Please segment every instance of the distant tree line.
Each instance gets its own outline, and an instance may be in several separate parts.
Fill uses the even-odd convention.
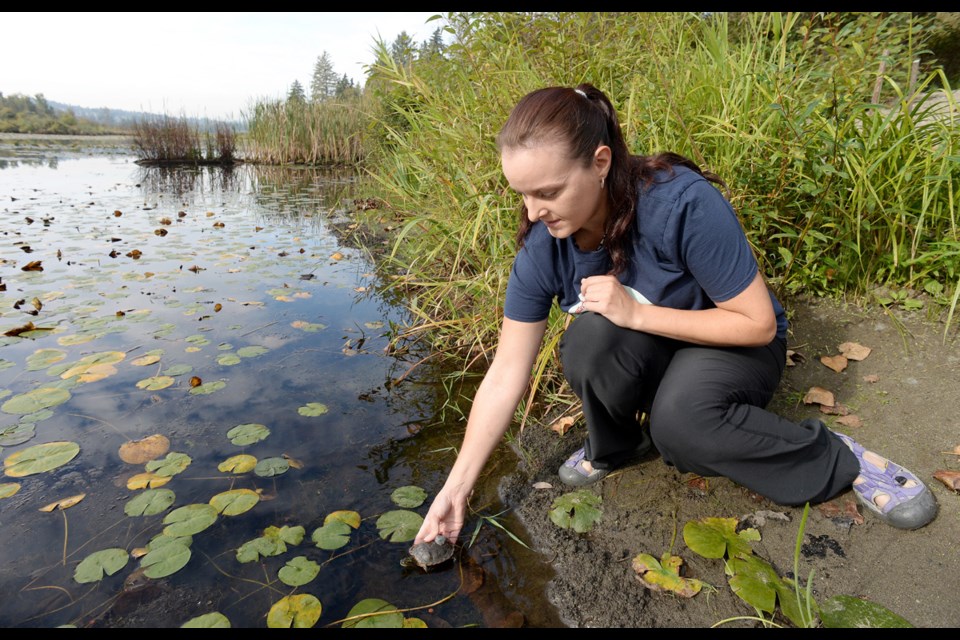
[[[78,117],[72,109],[57,110],[41,93],[31,96],[20,94],[5,96],[0,91],[0,132],[7,133],[74,134],[93,135],[115,133],[116,130],[87,118]]]

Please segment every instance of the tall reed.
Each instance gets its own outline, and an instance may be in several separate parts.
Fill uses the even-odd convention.
[[[135,152],[138,157],[138,163],[148,165],[193,164],[214,164],[229,165],[238,161],[237,152],[237,136],[233,127],[226,123],[218,121],[213,123],[211,132],[209,125],[203,132],[198,124],[190,121],[184,116],[177,118],[169,116],[143,118],[134,123],[132,138]]]

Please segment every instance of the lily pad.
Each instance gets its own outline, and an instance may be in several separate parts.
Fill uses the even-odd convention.
[[[311,402],[298,408],[298,413],[303,416],[312,417],[319,416],[328,413],[328,408],[325,404],[317,402]]]
[[[349,611],[343,624],[342,628],[403,628],[403,615],[396,606],[378,598],[369,598],[360,601]]]
[[[238,515],[251,509],[259,503],[260,499],[258,492],[248,489],[236,489],[219,493],[213,496],[209,502],[221,515],[230,516]]]
[[[112,575],[127,565],[129,558],[129,553],[123,548],[110,548],[97,551],[89,555],[78,564],[74,572],[74,580],[79,583],[88,583],[100,581],[106,575]]]
[[[174,377],[182,375],[189,373],[193,370],[192,366],[184,364],[179,364],[170,367],[162,371],[162,375]]]
[[[147,489],[127,502],[124,507],[124,513],[129,516],[146,516],[155,515],[161,513],[171,506],[175,500],[175,495],[173,491],[168,489]]]
[[[665,552],[659,561],[649,554],[641,553],[634,557],[632,561],[632,568],[637,573],[637,577],[645,587],[654,591],[670,591],[681,597],[690,598],[699,593],[703,585],[701,580],[684,578],[680,576],[680,569],[684,561],[678,556],[673,556],[669,552]]]
[[[67,352],[59,349],[45,348],[47,349],[39,349],[26,358],[27,370],[32,371],[43,369],[63,360],[67,357]]]
[[[403,508],[415,508],[423,504],[426,499],[427,495],[426,491],[420,487],[412,485],[396,488],[391,495],[391,500],[397,505]]]
[[[270,349],[260,346],[253,345],[255,346],[249,346],[238,349],[236,353],[242,358],[249,358],[258,356],[268,352]]]
[[[317,562],[310,560],[304,556],[297,556],[288,561],[285,566],[280,569],[278,573],[278,577],[280,581],[289,586],[296,587],[306,584],[313,580],[319,574],[320,566]]]
[[[217,363],[223,366],[230,366],[238,364],[241,362],[241,357],[236,354],[232,353],[228,353],[222,355],[217,358]]]
[[[311,594],[294,594],[283,598],[271,606],[267,616],[267,628],[312,628],[319,619],[322,611],[321,601]]]
[[[163,531],[165,535],[179,537],[196,534],[208,528],[216,521],[218,516],[216,508],[209,504],[195,503],[178,508],[168,514],[163,520],[163,524],[167,525]]]
[[[602,515],[602,511],[599,507],[602,502],[601,497],[587,489],[580,489],[557,497],[553,502],[549,514],[551,521],[562,528],[572,528],[578,533],[583,533],[592,529],[594,524],[599,521]]]
[[[876,628],[914,628],[913,624],[879,604],[857,597],[846,595],[838,595],[827,600],[820,606],[820,620],[825,628],[849,628],[853,629]]]
[[[192,552],[184,538],[168,536],[170,541],[156,545],[145,555],[139,560],[145,576],[154,579],[169,576],[183,568],[191,558]]]
[[[326,550],[334,550],[342,547],[348,544],[350,539],[351,529],[350,525],[341,521],[335,520],[329,522],[318,528],[314,531],[311,538],[318,548]]]
[[[415,512],[407,510],[394,510],[383,513],[377,520],[376,525],[381,539],[387,539],[392,542],[407,542],[413,540],[423,523],[423,517]]]
[[[238,454],[229,458],[218,465],[218,470],[222,472],[227,472],[237,474],[242,474],[253,470],[257,464],[257,460],[254,456],[247,454]]]
[[[287,460],[281,457],[270,457],[258,461],[254,469],[255,474],[262,477],[272,477],[281,475],[289,470],[290,464]]]
[[[71,442],[59,441],[36,445],[10,455],[4,461],[4,474],[11,477],[20,477],[49,471],[65,464],[74,458],[80,451],[79,444]]]
[[[155,434],[141,439],[126,442],[119,448],[119,455],[122,460],[129,464],[142,464],[155,459],[164,454],[169,450],[170,443],[168,438],[160,434]]]
[[[22,486],[18,483],[0,483],[0,499],[7,498],[11,497],[17,493]]]
[[[166,388],[172,385],[175,381],[173,377],[160,375],[162,376],[155,376],[143,379],[136,383],[137,388],[147,390],[158,390]]]
[[[182,624],[180,628],[231,628],[231,624],[228,618],[220,612],[212,612],[194,617]]]
[[[152,460],[146,463],[145,467],[146,471],[155,473],[162,476],[173,476],[185,470],[191,463],[192,459],[189,455],[178,452],[170,452],[165,458],[161,459]]]
[[[324,520],[324,525],[334,521],[340,521],[348,524],[351,528],[355,529],[359,528],[361,520],[360,514],[358,512],[351,510],[338,510],[328,514]]]
[[[257,423],[248,423],[238,425],[230,429],[225,436],[235,445],[240,446],[244,446],[255,443],[264,439],[270,434],[270,431],[265,425]]]
[[[713,518],[709,517],[696,521],[690,521],[685,524],[683,531],[684,541],[691,550],[706,558],[722,558],[725,554],[730,558],[747,556],[752,554],[750,542],[760,540],[760,533],[754,528],[747,528],[739,532],[735,531],[738,524],[738,518]]]
[[[53,387],[41,387],[26,393],[14,396],[7,400],[0,408],[5,413],[25,415],[34,413],[43,409],[64,403],[71,398],[70,392],[64,389]]]
[[[28,422],[21,422],[21,423],[0,429],[0,446],[14,446],[32,439],[36,434],[35,424]]]
[[[219,380],[207,383],[203,383],[195,387],[192,387],[189,392],[192,395],[207,395],[223,389],[226,385],[226,382]]]

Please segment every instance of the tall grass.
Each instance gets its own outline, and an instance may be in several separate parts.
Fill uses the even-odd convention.
[[[328,100],[313,102],[293,100],[279,101],[260,101],[254,105],[250,114],[247,141],[248,160],[264,164],[355,165],[363,162],[365,154],[363,139],[367,122],[364,112],[365,102],[361,97],[343,100]]]
[[[231,165],[238,161],[237,154],[237,136],[232,126],[220,121],[214,122],[212,128],[201,129],[198,124],[190,121],[185,117],[176,118],[169,116],[141,119],[134,123],[132,138],[135,152],[138,157],[137,163],[147,165],[202,164]]]
[[[536,87],[589,81],[606,91],[618,109],[629,146],[638,154],[673,149],[723,177],[765,274],[780,293],[863,294],[878,285],[934,289],[953,313],[960,270],[956,194],[960,185],[960,134],[953,116],[933,118],[927,96],[936,79],[950,94],[947,79],[935,71],[921,78],[916,71],[926,27],[906,14],[859,14],[847,22],[834,15],[773,13],[699,15],[678,13],[447,14],[448,28],[456,37],[445,58],[407,67],[394,64],[384,47],[372,69],[378,83],[379,110],[371,115],[369,171],[403,222],[384,267],[394,275],[394,286],[408,295],[418,322],[403,335],[428,338],[435,350],[453,355],[465,372],[492,353],[499,327],[504,290],[513,255],[519,201],[502,178],[493,138],[517,99]],[[536,372],[543,390],[560,387],[554,345],[567,317],[554,308]]]

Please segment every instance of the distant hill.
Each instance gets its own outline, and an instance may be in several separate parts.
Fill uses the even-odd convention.
[[[47,100],[47,104],[58,112],[72,111],[77,118],[89,120],[107,127],[115,127],[127,129],[132,127],[136,122],[164,117],[163,114],[116,109],[112,109],[107,107],[91,108],[57,102],[52,100]],[[202,131],[213,122],[208,119],[188,117],[187,122],[198,127]],[[238,121],[231,121],[227,124],[232,124],[238,131],[245,128],[245,123]],[[177,121],[181,118],[176,116]]]

